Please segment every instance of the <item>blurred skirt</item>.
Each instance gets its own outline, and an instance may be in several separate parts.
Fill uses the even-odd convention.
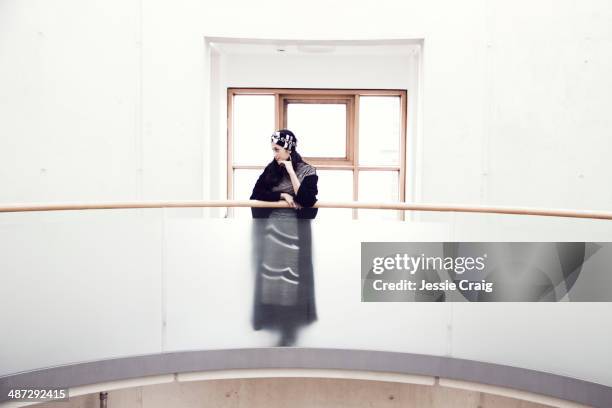
[[[312,255],[311,230],[310,220],[297,219],[295,209],[273,209],[268,219],[254,219],[254,257],[256,275],[254,315],[253,325],[256,330],[263,328],[274,328],[293,331],[299,326],[304,325],[316,320]]]

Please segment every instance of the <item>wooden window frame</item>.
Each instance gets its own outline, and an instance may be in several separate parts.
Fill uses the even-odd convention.
[[[399,202],[405,202],[406,169],[407,105],[407,90],[335,89],[272,88],[227,88],[227,199],[233,199],[233,180],[234,170],[243,169],[263,169],[266,165],[241,165],[233,163],[233,100],[235,95],[271,95],[275,97],[275,108],[274,129],[269,130],[271,135],[274,130],[287,127],[287,105],[291,103],[347,103],[347,127],[346,154],[344,158],[330,157],[304,157],[307,162],[322,170],[351,170],[353,175],[353,201],[358,201],[359,175],[360,171],[398,171],[399,192]],[[361,96],[398,96],[400,100],[400,160],[398,166],[359,166],[359,104]],[[357,209],[353,209],[353,219],[357,218]],[[400,219],[404,220],[404,214],[403,210],[400,214]]]

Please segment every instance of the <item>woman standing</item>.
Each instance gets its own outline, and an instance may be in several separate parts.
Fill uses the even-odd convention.
[[[274,133],[271,137],[271,145],[274,158],[266,167],[254,186],[250,199],[265,201],[277,201],[284,200],[288,202],[292,209],[264,209],[252,208],[253,218],[267,218],[273,214],[277,215],[303,219],[312,219],[316,217],[317,209],[312,207],[316,202],[318,176],[314,167],[303,161],[296,149],[297,145],[297,139],[291,130],[282,129]]]
[[[316,202],[318,176],[314,167],[305,162],[296,150],[298,138],[289,130],[283,129],[274,133],[270,139],[274,158],[266,167],[257,180],[250,198],[255,200],[270,201],[286,201],[291,208],[252,208],[253,217],[259,219],[254,222],[254,257],[256,273],[255,302],[253,325],[255,329],[272,328],[281,331],[280,346],[289,346],[294,344],[298,327],[310,323],[316,319],[314,296],[310,221],[317,215],[317,209],[312,207]]]

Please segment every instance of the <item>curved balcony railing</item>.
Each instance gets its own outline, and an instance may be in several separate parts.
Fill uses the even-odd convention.
[[[408,374],[507,387],[594,406],[609,406],[612,401],[612,356],[609,345],[612,326],[606,323],[612,312],[612,302],[556,302],[474,303],[399,302],[367,303],[360,299],[360,255],[362,242],[534,241],[612,241],[611,214],[607,212],[403,204],[319,203],[322,212],[328,207],[454,212],[434,221],[378,222],[363,220],[316,220],[310,223],[312,274],[306,302],[313,315],[289,330],[285,327],[291,320],[282,316],[266,317],[266,289],[258,288],[252,262],[256,228],[252,220],[211,218],[171,212],[177,207],[269,207],[283,204],[246,201],[187,202],[7,205],[0,206],[0,298],[3,312],[0,316],[0,389],[29,384],[74,386],[145,376],[213,370],[289,368],[359,370]],[[588,260],[607,270],[604,261],[610,256],[607,246]],[[546,215],[551,217],[526,217],[522,215]],[[92,212],[85,209],[117,209]]]
[[[486,206],[454,205],[415,203],[385,203],[377,202],[373,203],[359,202],[319,202],[313,207],[320,208],[338,208],[411,211],[448,212],[519,215],[526,215],[577,218],[600,219],[612,220],[612,212],[584,210],[530,208],[522,207]],[[62,211],[71,210],[114,209],[178,208],[208,208],[231,207],[270,208],[288,208],[288,204],[281,202],[268,202],[252,200],[211,200],[207,201],[166,201],[132,202],[82,203],[27,204],[0,205],[0,212]]]

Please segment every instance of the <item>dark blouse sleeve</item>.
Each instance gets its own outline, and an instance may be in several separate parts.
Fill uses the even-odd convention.
[[[295,201],[303,207],[311,207],[315,204],[317,200],[316,196],[318,192],[317,188],[318,176],[315,174],[304,177],[304,178],[300,184],[297,194],[295,196]]]
[[[253,189],[250,199],[254,200],[269,201],[278,201],[281,199],[280,192],[274,192],[269,189],[265,187],[264,178],[263,172],[259,177]]]

